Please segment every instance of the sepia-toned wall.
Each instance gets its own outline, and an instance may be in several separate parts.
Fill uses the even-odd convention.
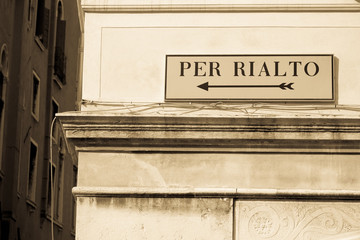
[[[167,12],[155,13],[142,13],[140,18],[138,14],[130,13],[85,13],[84,57],[83,88],[83,98],[87,100],[121,102],[164,102],[166,55],[173,54],[181,55],[234,54],[333,54],[336,60],[335,67],[336,94],[337,92],[336,104],[357,104],[359,100],[358,92],[360,87],[357,80],[360,76],[359,70],[356,63],[360,60],[358,53],[360,49],[356,40],[360,38],[360,14],[355,11],[347,12],[311,11],[281,12],[256,12],[255,7],[253,12],[192,12],[183,11],[172,13]],[[203,90],[198,89],[199,93]]]

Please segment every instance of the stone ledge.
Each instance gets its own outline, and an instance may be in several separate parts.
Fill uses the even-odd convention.
[[[360,6],[358,2],[351,0],[335,0],[319,1],[315,0],[301,1],[288,1],[284,0],[280,1],[270,0],[266,1],[260,0],[245,0],[247,1],[230,0],[225,2],[220,0],[204,1],[200,0],[184,1],[181,3],[172,3],[174,2],[169,0],[155,1],[137,1],[115,0],[104,1],[86,0],[82,0],[81,3],[82,7],[85,12],[115,12],[119,13],[128,12],[327,12],[331,11],[338,12],[356,12],[360,11]]]
[[[77,114],[71,113],[63,113],[58,115],[67,139],[79,150],[91,151],[95,150],[104,151],[111,147],[113,151],[136,151],[137,147],[139,151],[162,151],[168,149],[196,151],[205,147],[208,151],[257,152],[261,149],[274,152],[292,152],[297,149],[309,149],[305,152],[335,152],[358,153],[360,148],[360,122],[358,118],[302,118],[296,117],[290,118],[260,117],[256,118],[244,117],[190,117],[168,116],[132,116],[91,114],[81,113]]]
[[[254,189],[232,188],[144,188],[132,187],[128,188],[120,187],[74,187],[72,192],[75,197],[138,197],[143,198],[162,197],[185,198],[183,197],[194,198],[225,198],[250,199],[285,199],[326,200],[360,200],[360,190],[322,190],[296,189]]]
[[[108,130],[133,131],[186,131],[229,132],[239,131],[244,132],[252,132],[256,131],[267,132],[337,132],[360,133],[360,122],[358,117],[354,118],[302,118],[298,116],[284,118],[276,117],[229,117],[207,116],[203,117],[159,116],[107,115],[103,113],[89,115],[85,113],[74,114],[70,113],[63,113],[56,115],[63,124],[66,130],[74,129],[81,130],[85,130],[96,129],[104,131]]]

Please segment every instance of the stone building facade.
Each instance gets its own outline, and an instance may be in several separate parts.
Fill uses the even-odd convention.
[[[78,164],[78,185],[72,190],[77,200],[77,217],[76,232],[78,240],[107,239],[269,239],[273,240],[324,239],[360,239],[360,180],[359,176],[360,118],[360,67],[360,2],[353,0],[285,0],[171,1],[81,0],[80,19],[84,25],[83,86],[81,112],[58,114],[69,146]]]

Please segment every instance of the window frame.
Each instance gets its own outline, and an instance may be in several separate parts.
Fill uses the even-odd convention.
[[[37,169],[39,160],[39,148],[37,143],[34,139],[30,137],[30,141],[29,148],[28,157],[27,176],[27,181],[26,196],[27,200],[28,200],[36,206],[35,201],[36,203],[36,197],[37,177]],[[32,170],[32,174],[30,176],[31,170],[32,153],[31,155],[32,148],[32,144],[36,149],[36,155],[34,159],[34,166]]]
[[[53,80],[56,82],[60,89],[66,84],[66,61],[67,63],[65,50],[66,28],[66,24],[64,10],[64,4],[62,0],[58,0],[57,3],[56,8],[55,31],[55,41],[53,59]],[[61,9],[58,8],[61,7]]]
[[[30,105],[31,110],[31,114],[34,119],[38,122],[39,122],[40,110],[40,95],[41,91],[40,90],[41,84],[41,80],[39,76],[36,72],[35,70],[32,71],[32,75],[31,100],[31,107]],[[37,94],[35,98],[34,97],[34,82],[35,78],[36,78],[38,82],[37,89]],[[34,113],[34,101],[36,101],[37,102],[35,108],[36,108]]]
[[[55,114],[60,112],[60,105],[57,100],[53,97],[51,99],[51,112],[50,121],[52,124],[53,119],[55,116]],[[58,126],[56,120],[55,122],[52,131],[52,137],[51,135],[52,140],[56,143],[58,142],[59,135],[59,131]],[[53,109],[54,103],[57,107],[57,111],[54,115],[54,107]]]
[[[46,0],[37,0],[36,5],[35,23],[35,27],[34,38],[41,51],[46,51],[44,50],[48,49],[49,39],[50,17],[50,11],[46,6]]]
[[[33,16],[34,9],[33,4],[33,0],[28,0],[27,3],[28,1],[27,17],[27,30],[30,31],[32,26]]]
[[[43,34],[44,30],[43,28],[40,34],[39,31],[40,31],[39,29],[43,23],[44,19],[44,12],[45,4],[45,0],[37,0],[36,5],[36,11],[35,28],[35,39],[36,43],[37,43],[42,51],[46,50],[42,40],[41,39],[40,35]],[[39,9],[40,7],[40,2],[44,3],[42,7],[43,9]],[[42,19],[40,24],[39,20],[40,21],[40,16]]]
[[[48,162],[48,171],[47,190],[47,194],[46,209],[45,209],[47,220],[53,220],[60,227],[62,227],[63,219],[64,213],[63,215],[64,207],[64,190],[65,179],[64,181],[66,164],[65,158],[60,157],[62,150],[59,145],[61,141],[61,136],[57,145],[56,142],[53,146],[53,151],[52,158]],[[49,188],[51,181],[51,172],[49,171],[53,171],[53,184],[52,188]],[[51,205],[53,205],[53,212],[51,212]],[[53,193],[53,200],[51,198]]]
[[[48,163],[48,172],[47,191],[47,198],[46,209],[46,213],[50,220],[51,220],[51,203],[54,199],[55,200],[54,206],[54,210],[56,206],[56,198],[55,194],[56,192],[54,191],[56,188],[57,167],[55,163],[49,160]],[[52,188],[48,186],[51,184],[51,176],[50,171],[54,170],[53,171],[53,176],[52,174],[53,180],[52,180],[53,185]],[[50,196],[49,194],[49,191],[50,189],[55,192],[50,192]],[[54,194],[54,198],[53,200],[51,193]],[[54,215],[53,218],[54,219],[55,219]],[[51,170],[50,169],[51,166]]]

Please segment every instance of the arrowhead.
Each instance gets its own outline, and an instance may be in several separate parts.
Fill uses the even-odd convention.
[[[283,90],[286,90],[286,88],[293,90],[295,89],[291,86],[295,83],[288,83],[290,84],[283,83],[278,86]]]
[[[295,83],[289,83],[287,87],[292,90],[293,90],[295,89],[291,86]]]
[[[209,82],[206,82],[202,84],[197,86],[198,87],[204,90],[208,91],[209,86],[208,83]]]
[[[285,84],[287,83],[283,83],[279,85],[280,88],[284,90],[285,90]]]

